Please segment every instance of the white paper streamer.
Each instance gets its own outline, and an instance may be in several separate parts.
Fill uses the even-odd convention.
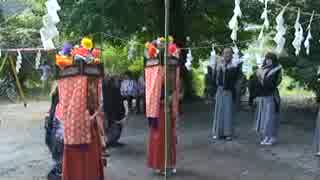
[[[313,10],[312,16],[311,16],[309,24],[307,30],[308,30],[308,34],[304,43],[304,47],[305,45],[307,55],[311,54],[310,53],[310,40],[312,40],[311,27],[314,15],[314,11]]]
[[[215,67],[216,63],[216,53],[214,43],[212,46],[212,50],[210,56],[210,60],[209,64],[213,69]]]
[[[229,20],[229,24],[228,24],[230,29],[232,30],[231,37],[232,40],[235,41],[237,40],[237,32],[239,29],[238,17],[239,18],[241,18],[242,14],[240,6],[240,0],[235,0],[235,3],[234,14],[230,21]]]
[[[17,56],[16,65],[16,69],[17,75],[19,73],[21,68],[22,62],[22,56],[20,51],[17,51],[18,55]]]
[[[46,4],[47,6],[48,7],[55,11],[57,11],[61,10],[61,8],[58,3],[57,0],[48,0]]]
[[[262,26],[259,36],[258,35],[258,40],[262,40],[263,39],[264,31],[265,26]]]
[[[285,26],[284,21],[284,17],[283,17],[287,7],[290,4],[287,4],[282,10],[276,18],[276,22],[277,24],[276,28],[277,32],[273,40],[276,42],[277,46],[275,50],[278,54],[281,54],[284,48],[286,41],[285,37],[284,37],[286,33],[287,29]]]
[[[38,50],[35,61],[36,62],[35,67],[37,69],[39,69],[41,62],[41,52],[39,51]]]
[[[301,50],[301,46],[304,39],[303,34],[303,29],[301,24],[300,23],[300,8],[299,8],[296,21],[295,26],[295,38],[293,42],[292,43],[293,47],[294,45],[295,51],[296,56],[298,56]]]
[[[52,49],[56,47],[54,47],[53,38],[59,36],[59,32],[56,26],[56,24],[60,22],[60,19],[58,14],[57,11],[61,10],[61,8],[58,3],[57,0],[48,0],[46,3],[47,10],[47,14],[43,17],[43,25],[44,25],[40,30],[41,40],[44,48],[47,49]]]
[[[257,53],[255,54],[256,58],[256,63],[259,68],[262,67],[263,61],[263,56],[261,54]]]
[[[270,25],[270,23],[268,19],[268,0],[265,0],[265,5],[264,10],[261,16],[261,20],[262,18],[264,20],[264,24],[263,24],[266,29],[269,29]]]
[[[192,68],[192,63],[193,57],[192,56],[191,49],[189,49],[188,52],[186,61],[185,65],[188,71],[189,69],[189,72]]]
[[[234,63],[235,65],[239,65],[237,64],[241,63],[239,52],[239,50],[237,46],[236,45],[232,48],[233,52],[233,56],[232,63]]]

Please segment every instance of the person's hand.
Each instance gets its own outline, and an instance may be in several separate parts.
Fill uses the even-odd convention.
[[[263,71],[260,67],[259,70],[258,68],[256,74],[259,80],[261,80],[263,76]]]
[[[126,115],[123,119],[117,122],[118,124],[122,124],[123,125],[127,123],[128,117]]]

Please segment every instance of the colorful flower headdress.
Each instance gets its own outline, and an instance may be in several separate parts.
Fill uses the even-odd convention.
[[[151,42],[147,42],[145,45],[146,49],[147,49],[147,53],[148,57],[152,59],[157,58],[160,51],[159,49],[164,48],[165,44],[165,38],[163,37],[161,37]],[[176,44],[174,42],[174,38],[171,36],[170,35],[168,39],[169,41],[168,50],[169,56],[179,58],[180,54],[180,50]]]
[[[101,50],[97,48],[93,48],[93,41],[89,38],[86,37],[81,40],[81,46],[77,46],[73,47],[70,43],[65,43],[59,54],[56,55],[56,64],[60,69],[64,69],[65,67],[73,65],[75,62],[79,61],[83,61],[88,64],[100,64]]]

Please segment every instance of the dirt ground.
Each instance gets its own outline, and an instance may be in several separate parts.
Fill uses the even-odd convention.
[[[234,141],[230,142],[215,141],[211,140],[211,124],[210,111],[213,107],[199,102],[184,106],[178,127],[179,136],[177,174],[169,179],[178,180],[283,180],[320,180],[319,160],[313,154],[313,134],[316,114],[314,110],[303,110],[296,108],[284,108],[282,115],[280,141],[276,147],[259,147],[258,139],[253,129],[253,113],[247,108],[241,110],[236,117],[236,137]],[[14,104],[0,103],[0,180],[39,180],[46,179],[46,175],[52,165],[49,153],[44,143],[44,113],[49,109],[49,102],[31,102],[26,109],[20,104]],[[146,143],[148,132],[147,124],[142,116],[131,116],[121,140],[126,146],[119,149],[111,149],[111,156],[108,162],[108,166],[105,170],[107,180],[159,180],[165,178],[154,175],[146,166]]]

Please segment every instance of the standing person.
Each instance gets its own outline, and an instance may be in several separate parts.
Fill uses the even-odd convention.
[[[123,123],[124,123],[128,114],[127,108],[126,108],[124,104],[123,97],[121,96],[120,87],[120,81],[117,77],[113,76],[114,77],[109,77],[104,79],[103,86],[102,85],[103,93],[103,107],[105,115],[106,122],[107,142],[107,147],[118,147],[124,145],[118,142],[121,136],[122,131],[123,127]]]
[[[53,84],[51,94],[50,92],[51,98],[51,105],[49,113],[49,115],[46,120],[46,144],[51,152],[52,158],[54,161],[54,165],[52,169],[49,173],[48,176],[48,180],[60,180],[61,178],[62,170],[63,148],[63,127],[61,121],[60,122],[59,117],[61,114],[61,110],[58,105],[59,101],[59,95],[58,91],[57,84],[55,81]]]
[[[138,94],[136,99],[137,113],[141,113],[141,102],[142,100],[142,104],[143,112],[145,112],[145,86],[144,73],[142,73],[138,80]]]
[[[260,87],[257,100],[258,102],[256,116],[256,128],[257,132],[261,134],[263,138],[262,137],[261,145],[272,145],[276,143],[278,134],[278,130],[280,122],[280,97],[278,87],[281,82],[282,78],[282,68],[278,61],[277,56],[273,53],[266,53],[265,59],[261,68],[257,70],[257,74],[258,82]]]
[[[63,161],[62,180],[104,180],[104,174],[103,167],[105,163],[102,158],[102,153],[104,146],[104,126],[103,128],[104,117],[102,105],[102,88],[103,68],[98,59],[95,59],[94,64],[88,65],[86,60],[91,57],[90,55],[93,44],[91,39],[84,38],[81,43],[81,47],[74,49],[74,56],[79,55],[76,53],[88,54],[89,57],[85,56],[84,59],[79,58],[78,63],[60,70],[58,83],[59,93],[59,102],[58,106],[61,106],[62,110],[61,120],[64,128],[64,144]],[[84,69],[89,69],[92,71],[81,71]],[[74,70],[74,68],[78,68],[80,72]]]
[[[229,141],[232,140],[233,132],[233,116],[235,109],[236,95],[235,88],[238,78],[239,74],[239,70],[238,65],[233,60],[233,50],[230,48],[225,48],[223,52],[223,57],[222,62],[217,68],[217,85],[218,87],[216,95],[216,99],[214,116],[213,129],[213,139],[220,139],[224,138]]]
[[[211,67],[212,66],[207,66],[207,72],[208,72],[205,76],[205,87],[206,85],[205,89],[206,101],[208,102],[212,102],[214,100],[214,96],[216,91],[216,83],[215,79],[216,79],[215,75],[216,75],[215,71],[216,70]]]
[[[179,75],[179,67],[173,68],[171,74],[170,72],[168,78],[173,84],[172,100],[171,109],[171,116],[169,121],[170,123],[170,129],[168,129],[169,135],[168,139],[171,141],[167,145],[168,149],[166,149],[166,140],[165,131],[166,127],[165,122],[165,105],[164,101],[165,95],[165,79],[164,75],[165,73],[164,68],[162,62],[162,58],[161,54],[158,55],[158,47],[156,43],[151,43],[148,48],[149,55],[150,59],[147,61],[145,69],[146,101],[146,115],[149,125],[150,130],[148,144],[148,158],[147,163],[149,168],[153,169],[157,173],[176,173],[175,165],[176,167],[176,154],[177,136],[175,127],[176,121],[178,117],[179,103],[179,86],[180,82]],[[168,158],[166,162],[166,150],[168,153]],[[169,62],[173,62],[170,59]],[[176,62],[178,60],[172,60]]]
[[[135,87],[136,85],[133,79],[133,78],[130,77],[130,72],[125,72],[125,73],[122,80],[121,85],[121,89],[120,87],[121,93],[121,94],[124,98],[124,100],[128,102],[128,105],[129,111],[133,111],[132,102],[136,94],[135,91],[136,90]]]

